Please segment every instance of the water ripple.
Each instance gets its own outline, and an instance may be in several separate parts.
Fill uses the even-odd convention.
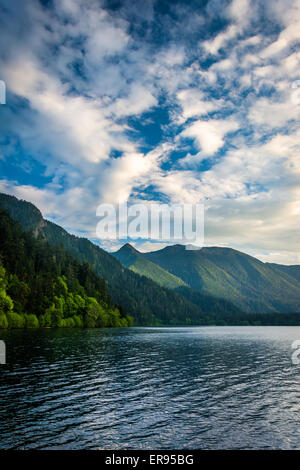
[[[7,345],[8,364],[0,369],[0,449],[155,449],[179,448],[199,449],[296,449],[300,447],[298,426],[300,415],[300,367],[292,366],[290,358],[292,341],[300,338],[300,328],[257,327],[189,328],[138,328],[111,330],[49,330],[0,332]]]

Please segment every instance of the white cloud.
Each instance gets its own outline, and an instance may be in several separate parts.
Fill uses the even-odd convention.
[[[295,253],[291,253],[287,251],[281,251],[265,253],[258,253],[254,250],[252,250],[249,254],[255,257],[256,257],[262,261],[268,263],[272,263],[288,265],[293,265],[300,264],[300,255]]]
[[[284,126],[290,121],[299,119],[300,115],[300,107],[292,103],[291,95],[289,94],[284,101],[280,102],[265,98],[261,98],[254,102],[249,111],[248,117],[252,123],[266,127],[275,128]]]
[[[204,155],[214,155],[225,143],[224,139],[225,135],[238,129],[238,125],[236,122],[228,120],[229,121],[221,120],[210,120],[208,121],[197,121],[192,124],[185,129],[181,134],[182,137],[187,137],[195,139],[198,145],[202,151]]]
[[[282,53],[288,48],[300,42],[300,0],[288,0],[286,3],[279,0],[275,0],[274,2],[267,2],[266,7],[267,13],[273,17],[277,22],[281,23],[284,27],[279,34],[276,40],[274,41],[262,51],[261,56],[264,58],[271,58],[275,55]]]
[[[7,64],[4,70],[4,75],[11,91],[28,100],[32,109],[38,111],[39,115],[36,121],[37,131],[40,124],[44,125],[44,132],[36,138],[42,140],[44,145],[54,149],[54,154],[62,160],[80,165],[82,161],[97,163],[108,158],[110,151],[114,148],[122,150],[126,150],[133,147],[122,133],[122,127],[113,122],[106,113],[101,99],[92,100],[83,96],[74,96],[68,93],[68,88],[57,79],[42,71],[32,59],[22,59]],[[24,74],[24,79],[20,79]]]
[[[31,202],[39,208],[45,218],[61,225],[72,233],[77,234],[82,233],[91,238],[95,237],[96,224],[97,222],[96,215],[97,199],[94,194],[88,191],[86,186],[76,187],[64,190],[63,192],[57,193],[56,189],[49,185],[42,188],[37,188],[31,185],[21,185],[14,181],[0,180],[0,191]]]
[[[235,38],[239,31],[239,28],[235,25],[230,25],[225,32],[222,32],[217,35],[214,39],[205,41],[202,45],[208,53],[213,55],[217,54],[222,47],[230,40]]]
[[[244,26],[248,24],[249,20],[254,14],[255,9],[255,5],[250,1],[252,0],[232,0],[232,1],[228,8],[228,15],[240,25]]]
[[[108,168],[104,170],[101,181],[100,193],[101,197],[101,201],[111,203],[125,203],[129,198],[135,185],[141,185],[143,182],[145,177],[149,176],[150,171],[152,171],[155,163],[151,158],[148,158],[142,154],[134,154],[126,154],[119,158],[112,160]]]
[[[162,249],[169,245],[168,243],[145,241],[147,242],[143,242],[139,243],[137,242],[133,243],[133,246],[138,250],[142,252],[157,251]]]
[[[1,189],[33,202],[48,216],[68,229],[82,231],[91,238],[95,237],[96,218],[95,209],[100,202],[120,202],[130,198],[137,201],[153,197],[173,202],[194,202],[207,201],[206,228],[207,243],[233,246],[269,259],[299,260],[299,149],[300,139],[298,124],[300,107],[291,102],[291,81],[299,79],[300,52],[295,49],[299,39],[299,0],[264,2],[257,0],[233,0],[225,10],[215,11],[229,22],[226,28],[206,42],[192,44],[188,35],[202,30],[206,34],[207,19],[188,6],[174,8],[173,15],[161,15],[158,23],[166,36],[170,34],[173,41],[163,43],[161,47],[149,47],[150,25],[156,14],[150,1],[145,12],[127,2],[125,9],[131,7],[130,15],[123,17],[124,10],[108,13],[96,1],[70,0],[57,1],[55,15],[35,2],[19,2],[20,9],[14,9],[6,2],[12,18],[5,18],[0,66],[10,92],[24,99],[18,113],[4,109],[14,135],[1,152],[1,159],[11,157],[18,136],[23,152],[45,165],[45,176],[53,180],[41,189],[15,182],[2,182]],[[127,118],[137,117],[159,105],[169,112],[170,120],[161,130],[163,138],[148,152],[139,134],[132,138]],[[145,41],[133,33],[128,18],[138,14],[146,24]],[[263,7],[280,31],[271,38],[257,14]],[[207,170],[201,167],[203,159],[214,155],[227,144],[231,144],[215,160],[211,158]],[[17,24],[26,25],[26,34],[20,37],[15,34]],[[201,66],[208,53],[213,54],[214,64]],[[171,161],[175,151],[186,152],[182,159]],[[9,129],[9,123],[3,118],[0,128]],[[190,138],[199,150],[192,145],[183,138]],[[156,192],[152,195],[147,191],[151,186]],[[211,2],[220,10],[220,2]],[[229,135],[238,129],[242,130],[236,135]]]
[[[200,90],[194,89],[187,89],[177,92],[177,98],[182,108],[182,115],[178,118],[178,122],[182,123],[192,117],[201,116],[209,113],[217,109],[221,106],[221,99],[219,102],[216,100],[212,101],[208,101],[204,99],[204,94]]]
[[[216,55],[222,47],[226,46],[228,42],[236,38],[245,28],[249,22],[256,12],[254,6],[252,5],[250,0],[232,0],[227,9],[224,13],[224,16],[228,16],[229,19],[233,21],[227,28],[226,30],[221,32],[216,36],[213,39],[205,41],[202,45],[209,54]]]
[[[264,58],[269,58],[281,52],[287,48],[295,43],[300,41],[300,19],[296,23],[291,24],[280,33],[277,40],[271,43],[260,55]]]
[[[138,83],[133,84],[127,97],[124,98],[120,98],[112,105],[111,110],[117,117],[120,117],[134,115],[138,115],[156,105],[157,104],[157,100],[150,91],[140,84]]]

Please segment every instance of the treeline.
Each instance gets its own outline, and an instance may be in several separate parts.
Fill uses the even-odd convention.
[[[24,229],[40,235],[52,246],[63,246],[68,253],[81,263],[88,263],[98,276],[108,280],[109,294],[116,305],[121,306],[134,317],[134,325],[157,325],[180,324],[184,323],[186,318],[190,318],[195,325],[202,313],[201,309],[175,292],[160,286],[150,279],[139,275],[126,268],[114,257],[87,239],[78,237],[70,234],[61,227],[44,219],[38,209],[30,203],[20,200],[15,197],[0,193],[0,206],[9,213],[12,218],[20,223]]]
[[[212,313],[202,316],[197,323],[197,326],[300,326],[300,313],[278,313],[275,312],[271,313],[238,314],[234,315],[217,313]],[[183,325],[192,325],[196,326],[189,318]]]
[[[133,318],[125,313],[122,308],[114,305],[108,293],[108,288],[106,280],[97,276],[88,263],[81,263],[75,259],[61,246],[51,246],[41,237],[35,239],[31,233],[24,231],[18,223],[12,220],[6,211],[0,209],[0,328],[67,327],[124,327],[133,325]]]
[[[0,254],[3,266],[6,270],[1,289],[2,303],[5,293],[13,302],[13,312],[24,316],[23,320],[29,321],[25,315],[35,314],[40,324],[44,322],[46,312],[51,314],[52,326],[61,325],[78,321],[85,326],[112,326],[122,322],[131,324],[132,319],[124,314],[127,312],[133,315],[135,325],[147,326],[162,325],[300,325],[300,314],[294,313],[246,314],[231,302],[184,287],[177,288],[176,291],[159,286],[154,281],[129,270],[110,254],[88,240],[70,234],[56,224],[44,220],[39,210],[32,204],[0,192],[0,206],[9,212],[11,217],[19,222],[24,229],[40,236],[37,240],[27,234],[9,236],[4,234],[4,228],[0,227]],[[34,244],[38,253],[35,257],[34,269],[27,264],[26,257],[21,258],[22,244]],[[29,290],[19,306],[18,297],[23,292],[21,288],[13,289],[12,275],[16,276],[17,280],[28,285]],[[93,306],[92,297],[102,309],[98,317],[99,307],[94,308],[95,316],[92,316]],[[76,304],[77,295],[84,299],[84,303]],[[63,296],[63,308],[55,297]],[[84,267],[89,273],[85,281],[83,274]],[[16,259],[17,266],[12,266],[10,260]],[[14,230],[21,229],[14,221]],[[39,271],[41,263],[46,265]],[[11,317],[6,309],[5,316]],[[61,285],[67,286],[67,292]],[[70,309],[75,314],[69,315]],[[37,281],[41,276],[43,281]],[[32,263],[29,255],[28,262]]]

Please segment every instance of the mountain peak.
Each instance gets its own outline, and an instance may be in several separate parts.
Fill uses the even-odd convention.
[[[0,207],[5,210],[11,215],[13,219],[20,223],[26,231],[30,231],[35,232],[36,236],[41,227],[43,226],[44,220],[42,214],[38,208],[33,204],[24,200],[16,198],[17,197],[4,193],[0,193]]]
[[[159,252],[164,252],[162,251],[169,252],[180,252],[185,251],[186,248],[185,245],[179,244],[176,244],[172,245],[168,245],[164,248],[160,250],[156,250]]]
[[[139,253],[139,251],[133,247],[130,243],[127,243],[123,245],[118,251],[118,252],[122,252],[125,253],[123,252],[134,253]]]

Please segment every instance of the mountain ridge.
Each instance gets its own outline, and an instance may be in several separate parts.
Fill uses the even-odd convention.
[[[88,262],[98,275],[107,279],[111,296],[115,304],[121,306],[137,319],[137,324],[183,324],[187,321],[197,324],[202,322],[203,315],[228,314],[241,315],[241,313],[294,312],[300,311],[300,284],[295,273],[284,272],[288,269],[280,265],[275,266],[262,262],[251,256],[230,248],[218,247],[206,247],[194,250],[186,250],[183,245],[176,245],[152,252],[141,253],[129,244],[124,245],[118,252],[130,254],[127,262],[117,258],[118,254],[107,252],[87,239],[69,234],[65,229],[43,218],[41,212],[32,204],[2,193],[0,197],[0,206],[5,209],[28,230],[33,231],[34,235],[41,238],[54,245],[61,245],[81,262]]]
[[[187,286],[187,284],[179,278],[173,275],[159,266],[154,263],[145,259],[141,255],[141,253],[130,244],[127,243],[116,252],[112,253],[113,256],[117,258],[120,262],[128,268],[137,273],[144,276],[148,277],[164,287],[167,287],[173,289],[177,288],[181,286]]]
[[[186,250],[184,245],[177,244],[158,250],[144,253],[135,251],[135,256],[155,264],[170,274],[184,281],[187,286],[196,291],[231,301],[245,312],[276,311],[288,312],[294,309],[300,311],[300,268],[265,263],[247,254],[232,248],[222,247],[204,247],[197,250]],[[131,250],[127,245],[113,254],[121,260],[125,258],[126,250]]]
[[[11,217],[29,230],[35,233],[36,237],[44,238],[51,245],[62,246],[80,262],[88,262],[97,274],[107,280],[109,288],[109,294],[116,305],[121,306],[126,312],[134,317],[136,324],[141,325],[174,324],[207,324],[207,311],[213,314],[221,315],[223,311],[242,316],[242,311],[232,304],[227,302],[223,303],[218,300],[204,298],[204,306],[192,302],[173,290],[162,287],[155,282],[128,269],[113,256],[87,239],[69,234],[66,230],[52,222],[43,219],[41,212],[30,203],[20,200],[13,196],[0,193],[0,206],[8,211]]]

